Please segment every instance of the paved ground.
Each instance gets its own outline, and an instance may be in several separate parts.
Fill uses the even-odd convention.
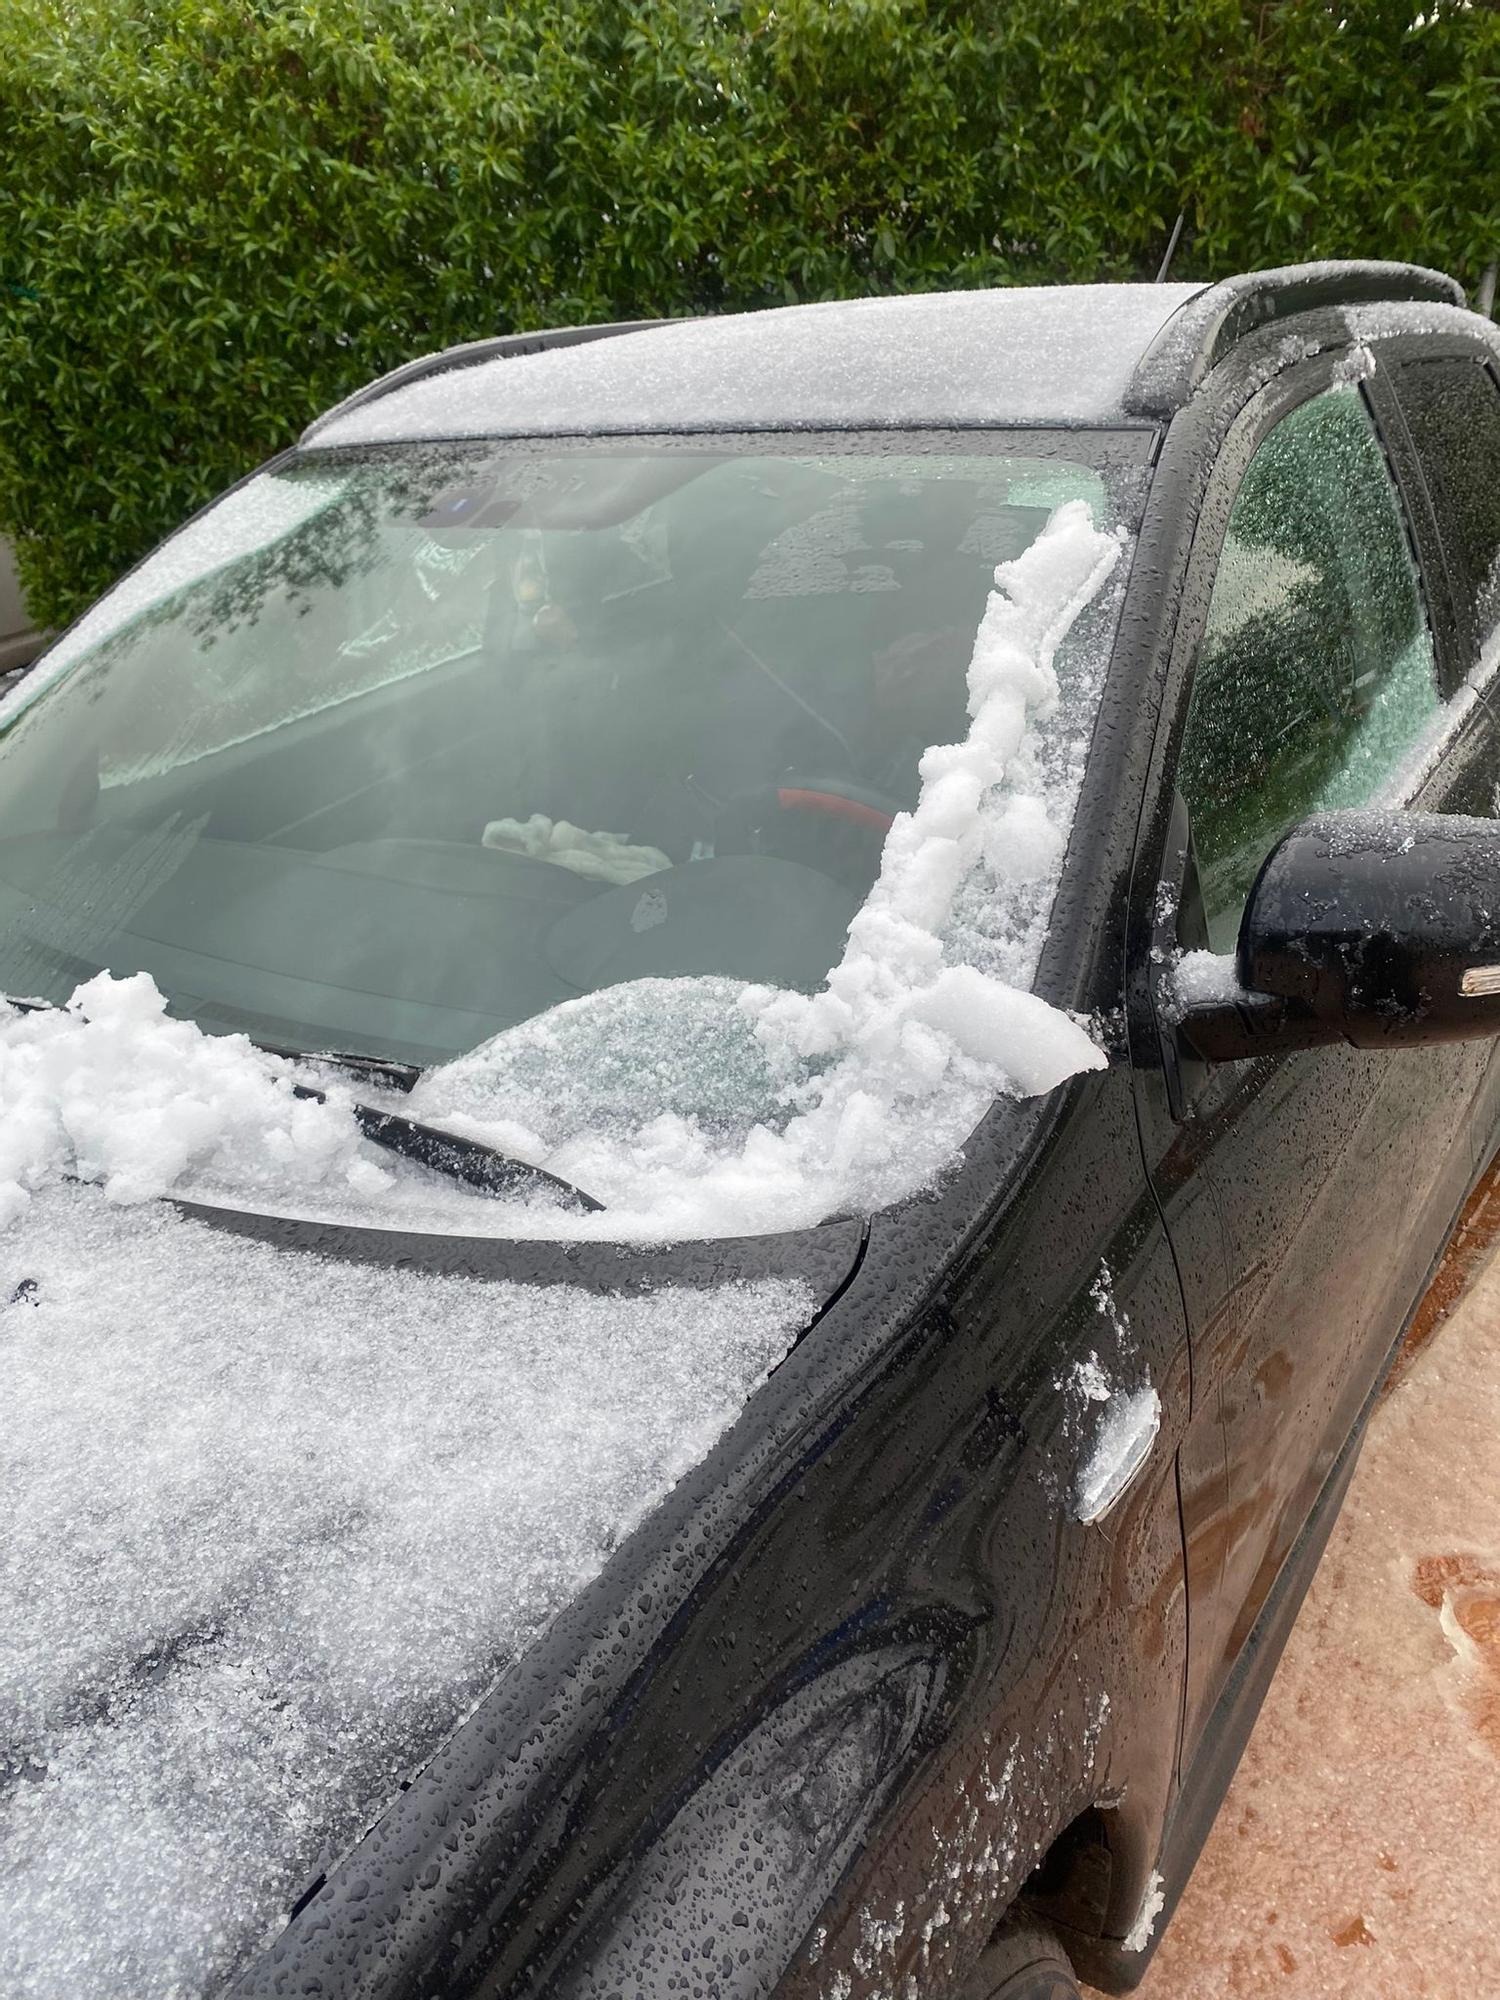
[[[1500,1259],[1419,1354],[1374,1418],[1348,1500],[1283,1659],[1245,1758],[1172,1925],[1140,1990],[1140,2000],[1245,2000],[1245,1996],[1284,1995],[1290,2000],[1495,2000],[1500,1994]]]

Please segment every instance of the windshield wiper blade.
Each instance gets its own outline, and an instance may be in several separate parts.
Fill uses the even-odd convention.
[[[541,1168],[507,1154],[487,1144],[355,1101],[350,1108],[360,1129],[372,1143],[484,1193],[496,1196],[545,1187],[560,1197],[567,1206],[586,1212],[603,1212],[604,1204],[573,1184]],[[327,1103],[326,1094],[309,1085],[293,1084],[294,1096]]]
[[[375,1145],[409,1159],[445,1177],[493,1196],[539,1189],[551,1190],[565,1206],[584,1212],[603,1212],[606,1205],[569,1181],[489,1145],[355,1100],[349,1107],[362,1132]],[[283,1050],[256,1043],[264,1052],[294,1060],[330,1062],[400,1088],[410,1088],[422,1071],[387,1059],[348,1054]],[[0,1000],[21,1012],[60,1011],[58,1004],[43,999],[0,995]],[[324,1104],[327,1095],[312,1086],[294,1083],[291,1087],[295,1096]]]
[[[577,1208],[586,1214],[604,1214],[604,1203],[560,1176],[481,1141],[420,1123],[397,1112],[384,1112],[357,1099],[350,1105],[356,1124],[373,1146],[380,1146],[482,1194],[512,1194],[547,1187],[569,1208]],[[309,1054],[304,1050],[284,1050],[257,1044],[269,1056],[285,1056],[296,1062],[330,1062],[409,1091],[421,1072],[417,1067],[380,1057],[349,1054]],[[57,1000],[33,1000],[0,994],[0,1000],[26,1015],[58,1012]],[[325,1105],[329,1096],[309,1084],[292,1084],[292,1096]]]
[[[403,1092],[410,1092],[425,1073],[421,1065],[355,1051],[313,1050],[268,1042],[255,1037],[252,1043],[263,1052],[303,1066],[325,1064],[346,1072],[360,1079]]]

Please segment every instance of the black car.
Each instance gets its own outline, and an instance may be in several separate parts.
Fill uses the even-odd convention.
[[[467,1571],[469,1611],[516,1588],[446,1457],[481,1349],[444,1346],[445,1300],[496,1301],[557,1401],[593,1373],[623,1307],[662,1315],[652,1369],[747,1341],[742,1380],[664,1406],[721,1413],[642,1488],[602,1501],[585,1480],[595,1433],[573,1434],[549,1491],[597,1509],[567,1569],[408,1711],[405,1654],[281,1765],[248,1870],[214,1843],[306,1663],[266,1665],[229,1564],[211,1613],[168,1605],[14,1753],[0,1788],[0,1866],[70,1937],[19,1961],[32,1990],[311,1995],[1050,2000],[1137,1985],[1215,1815],[1345,1491],[1371,1405],[1496,1142],[1500,1111],[1500,336],[1443,276],[1398,265],[1328,263],[1196,284],[949,294],[499,338],[417,362],[352,397],[155,555],[62,638],[0,715],[0,990],[57,1006],[93,974],[150,975],[178,1018],[284,1055],[288,1077],[356,1080],[366,1136],[482,1189],[483,1227],[175,1188],[192,1256],[254,1259],[202,1297],[206,1370],[266,1337],[264,1450],[293,1429],[311,1482],[320,1448],[296,1401],[338,1374],[296,1301],[359,1294],[361,1357],[400,1338],[404,1409],[441,1402],[424,1447],[455,1521],[378,1572],[393,1622],[446,1562]],[[103,1881],[99,1842],[41,1847],[42,1808],[88,1818],[101,1792],[69,1793],[66,1728],[117,1732],[214,1687],[238,1705],[149,1843],[182,1846],[165,1913],[211,1941],[165,1971],[141,1958],[134,1856]],[[174,1308],[149,1246],[98,1297],[147,1321]],[[341,1601],[352,1543],[334,1480],[315,1537],[279,1565],[331,1562]],[[241,1532],[241,1490],[195,1487],[193,1534],[215,1553]],[[44,1325],[48,1276],[7,1270],[17,1343]],[[647,1423],[654,1383],[625,1371],[616,1393]],[[303,1782],[315,1764],[341,1773],[336,1815]],[[90,1261],[116,1254],[76,1204]]]

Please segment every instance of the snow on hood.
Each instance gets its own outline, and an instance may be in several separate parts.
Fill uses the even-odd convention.
[[[496,1676],[602,1566],[610,1549],[713,1443],[815,1309],[806,1285],[779,1279],[631,1298],[357,1267],[223,1235],[159,1207],[111,1208],[92,1187],[43,1190],[0,1239],[0,1342],[7,1519],[0,1540],[0,1865],[7,1916],[0,1930],[0,1991],[46,2000],[208,1994],[273,1933],[310,1877],[357,1836]]]

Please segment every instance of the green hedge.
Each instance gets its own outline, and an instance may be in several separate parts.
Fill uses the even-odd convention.
[[[589,319],[687,313],[881,290],[1152,275],[1179,207],[1189,219],[1173,275],[1209,275],[1315,255],[1412,256],[1473,284],[1500,244],[1500,12],[1437,0],[1414,28],[1414,0],[1178,0],[416,0],[5,0],[0,9],[0,530],[13,534],[34,614],[60,622],[174,523],[354,385],[411,354],[479,334]]]

